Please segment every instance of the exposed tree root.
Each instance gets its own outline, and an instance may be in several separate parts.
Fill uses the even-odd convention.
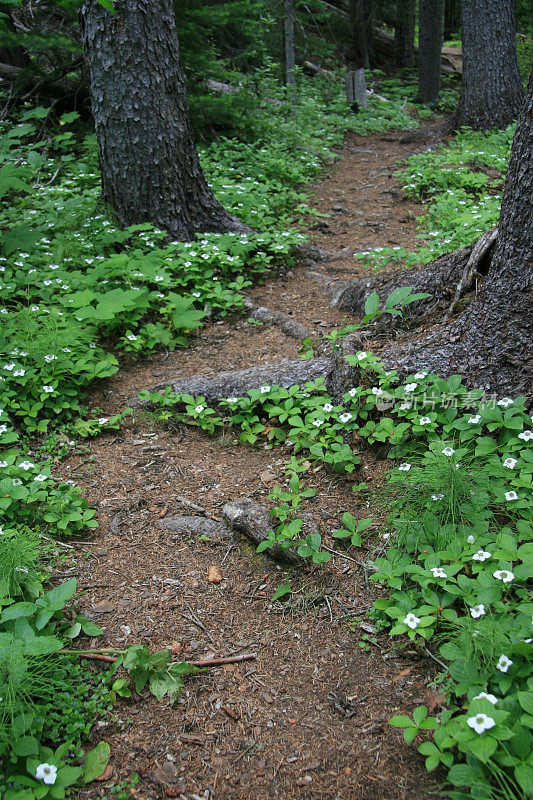
[[[461,298],[471,287],[478,267],[497,238],[499,228],[495,226],[484,233],[475,244],[473,248],[461,278],[458,284],[454,297],[447,314],[447,320],[453,314],[458,303]]]

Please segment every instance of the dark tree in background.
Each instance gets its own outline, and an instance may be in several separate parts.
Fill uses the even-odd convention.
[[[368,69],[371,68],[373,60],[372,44],[373,32],[373,18],[374,4],[373,0],[350,0],[350,20],[352,39],[352,44],[350,56],[356,67]]]
[[[463,73],[460,99],[454,122],[456,127],[467,125],[479,130],[506,126],[517,118],[523,96],[523,89],[517,61],[515,34],[514,0],[462,0],[462,31]]]
[[[425,104],[430,104],[437,99],[440,89],[441,63],[441,54],[443,38],[443,26],[444,0],[419,0],[419,79],[418,90],[420,101]]]
[[[461,27],[461,0],[445,0],[444,19],[444,41],[459,35]]]
[[[166,230],[178,240],[192,240],[198,232],[244,231],[249,229],[225,211],[208,187],[199,162],[190,128],[183,73],[180,61],[173,3],[169,0],[115,0],[113,14],[103,8],[97,0],[86,0],[81,9],[82,31],[85,57],[90,79],[90,92],[101,166],[103,199],[112,207],[122,225],[150,222]]]
[[[401,68],[413,68],[414,64],[414,44],[415,22],[415,14],[416,0],[397,0],[396,5],[396,16],[394,40],[394,66]]]

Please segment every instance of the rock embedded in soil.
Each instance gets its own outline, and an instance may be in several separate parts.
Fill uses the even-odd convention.
[[[165,529],[181,534],[205,535],[211,538],[219,538],[223,537],[227,538],[230,532],[224,523],[208,519],[202,516],[198,516],[182,515],[184,516],[167,517],[159,520],[159,526]]]
[[[268,540],[268,533],[274,528],[268,509],[249,498],[240,498],[224,505],[222,512],[222,518],[231,528],[241,533],[257,545]],[[277,561],[290,565],[301,565],[304,561],[292,548],[282,549],[278,544],[266,549],[264,553]]]

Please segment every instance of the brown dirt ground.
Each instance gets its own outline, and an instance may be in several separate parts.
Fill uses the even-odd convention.
[[[74,478],[98,510],[99,527],[93,540],[75,544],[79,556],[73,571],[83,592],[82,609],[101,624],[106,634],[95,642],[96,647],[117,647],[140,642],[154,650],[171,646],[178,660],[254,652],[257,659],[213,669],[190,680],[175,707],[146,696],[118,704],[118,714],[123,724],[101,722],[101,735],[111,746],[112,775],[80,793],[80,798],[104,797],[112,784],[137,772],[141,781],[132,795],[139,800],[162,798],[233,800],[301,797],[328,800],[416,800],[438,791],[435,777],[426,774],[421,756],[405,745],[399,731],[388,726],[389,717],[435,697],[429,688],[435,665],[413,652],[396,650],[384,634],[371,643],[361,624],[377,593],[358,564],[337,555],[324,567],[291,572],[291,582],[300,591],[284,605],[269,602],[287,572],[242,542],[203,540],[161,529],[160,518],[188,512],[183,497],[204,507],[207,518],[219,519],[222,504],[244,494],[264,501],[273,484],[283,482],[285,450],[244,447],[231,432],[211,439],[193,428],[165,430],[147,414],[138,411],[118,435],[90,441],[87,455],[73,455],[57,466],[63,477]],[[358,251],[385,244],[413,245],[420,207],[402,199],[392,174],[398,161],[416,150],[414,145],[401,144],[399,135],[350,138],[322,182],[312,188],[314,206],[331,215],[328,230],[312,231],[311,238],[321,247],[336,250],[347,245]],[[298,343],[273,326],[252,326],[241,318],[214,323],[201,330],[190,349],[125,366],[90,398],[106,414],[126,407],[139,390],[183,374],[238,368],[298,355]],[[388,466],[370,452],[363,453],[364,467],[351,479],[341,479],[319,467],[307,477],[319,494],[306,504],[325,535],[337,527],[343,510],[383,520],[383,511],[369,508],[368,494],[353,494],[354,479],[378,485]],[[306,277],[304,266],[252,289],[256,301],[291,313],[319,335],[344,322],[345,314],[331,309],[325,292]],[[354,279],[362,271],[352,257],[323,266]],[[382,541],[380,535],[355,557],[373,558]],[[217,564],[224,578],[218,586],[207,581],[208,567]],[[326,536],[328,546],[339,547]]]

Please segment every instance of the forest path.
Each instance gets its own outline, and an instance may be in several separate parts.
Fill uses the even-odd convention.
[[[214,669],[188,682],[175,708],[144,696],[118,706],[123,725],[109,724],[101,733],[110,744],[113,774],[109,781],[80,792],[82,798],[102,797],[110,784],[137,772],[141,778],[133,796],[139,799],[171,797],[228,800],[304,797],[323,800],[416,800],[436,789],[420,758],[386,722],[391,716],[433,699],[427,687],[434,665],[411,652],[396,653],[387,636],[373,636],[366,614],[377,594],[355,562],[335,556],[326,566],[293,570],[290,583],[299,591],[285,604],[270,604],[273,594],[287,572],[243,542],[173,533],[160,527],[162,517],[192,513],[186,501],[202,506],[206,519],[219,519],[223,504],[242,495],[263,502],[274,485],[283,481],[287,448],[261,449],[242,445],[231,432],[211,439],[193,427],[165,430],[145,412],[138,412],[116,437],[101,437],[88,443],[88,457],[72,456],[59,465],[63,477],[75,479],[98,512],[100,526],[93,541],[77,544],[81,556],[74,571],[84,596],[82,609],[101,624],[105,632],[95,646],[119,647],[139,642],[154,650],[171,646],[178,660],[254,652],[257,659]],[[414,218],[421,208],[401,199],[393,174],[398,161],[421,147],[400,142],[401,134],[350,137],[329,172],[311,191],[315,208],[332,216],[310,234],[321,248],[362,250],[387,244],[410,245],[416,234]],[[272,325],[253,325],[243,318],[211,324],[202,329],[190,349],[156,357],[122,370],[90,399],[106,415],[126,407],[140,389],[167,382],[179,374],[211,373],[297,357],[300,343]],[[253,300],[299,319],[317,336],[343,323],[346,315],[330,307],[327,290],[309,278],[303,265],[252,289]],[[305,505],[325,535],[336,528],[345,509],[359,518],[382,513],[352,491],[353,481],[373,480],[378,486],[388,464],[365,452],[363,469],[352,478],[339,478],[320,466],[306,474],[306,483],[318,491]],[[352,256],[319,265],[323,275],[348,279],[362,273]],[[206,578],[211,564],[219,566],[224,580],[217,585]]]

